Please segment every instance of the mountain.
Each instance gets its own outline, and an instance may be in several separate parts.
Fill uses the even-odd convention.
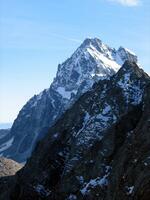
[[[23,169],[19,171],[15,177],[15,181],[11,188],[10,197],[11,200],[24,200],[28,199],[51,200],[120,200],[148,200],[150,195],[150,190],[149,186],[150,180],[150,111],[150,77],[135,63],[130,61],[126,61],[119,71],[109,79],[100,80],[94,84],[92,88],[80,97],[57,121],[49,130],[48,134],[38,143],[30,158]]]
[[[10,129],[12,125],[12,123],[0,123],[0,129]]]
[[[44,137],[48,130],[64,112],[66,110],[84,93],[91,88],[94,83],[101,79],[107,79],[118,71],[123,63],[127,60],[137,62],[137,56],[131,52],[127,49],[121,47],[117,50],[113,49],[106,45],[100,40],[96,38],[92,39],[86,39],[81,45],[73,54],[70,58],[65,61],[65,62],[58,66],[58,70],[55,78],[49,89],[45,90],[38,95],[31,98],[21,110],[17,118],[14,122],[9,135],[7,137],[0,139],[0,152],[3,156],[8,157],[20,162],[24,162],[30,155],[37,141]],[[3,150],[2,146],[6,146],[7,143],[12,144]]]
[[[0,129],[10,129],[12,127],[12,123],[0,123]]]

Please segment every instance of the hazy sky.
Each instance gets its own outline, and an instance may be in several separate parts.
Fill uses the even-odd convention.
[[[113,47],[117,48],[121,45],[130,49],[136,53],[145,71],[150,72],[150,0],[0,0],[0,122],[12,122],[16,117],[19,111],[29,98],[36,94],[45,88],[48,88],[54,77],[57,69],[57,65],[69,57],[86,37],[98,37],[105,43]]]

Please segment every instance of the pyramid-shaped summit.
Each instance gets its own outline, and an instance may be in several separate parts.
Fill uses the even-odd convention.
[[[56,91],[58,88],[58,92],[62,94],[61,91],[72,91],[75,95],[78,91],[80,87],[81,88],[83,93],[84,92],[90,88],[97,79],[103,79],[108,77],[112,75],[118,71],[125,61],[129,59],[129,60],[133,62],[137,62],[137,56],[126,49],[122,47],[121,47],[117,50],[113,49],[106,45],[100,40],[96,38],[92,39],[86,39],[81,45],[73,54],[70,58],[66,60],[63,64],[59,66],[56,78],[53,83],[52,85],[55,89]],[[84,86],[82,87],[82,83],[84,83]]]
[[[19,113],[17,118],[14,122],[11,130],[9,134],[4,138],[0,139],[0,145],[2,146],[11,141],[7,147],[0,150],[0,154],[7,157],[10,157],[19,162],[23,162],[30,156],[33,149],[37,141],[42,138],[46,134],[49,127],[53,125],[56,121],[62,114],[67,109],[85,92],[91,88],[94,83],[100,79],[107,79],[118,71],[124,62],[128,59],[132,61],[137,62],[137,56],[126,49],[122,47],[117,50],[111,48],[100,40],[96,38],[92,39],[89,38],[84,41],[76,51],[63,63],[58,66],[58,70],[55,78],[49,89],[45,90],[38,95],[36,95],[29,100],[24,106]]]

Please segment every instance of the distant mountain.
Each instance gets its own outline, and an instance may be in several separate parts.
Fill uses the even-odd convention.
[[[12,127],[12,123],[0,123],[0,129],[10,129]]]
[[[89,91],[84,94],[74,103],[72,107],[65,112],[54,125],[50,128],[48,133],[43,140],[38,143],[31,157],[23,169],[15,176],[16,180],[11,190],[10,194],[11,200],[19,199],[24,200],[29,199],[59,200],[124,200],[149,200],[150,194],[150,101],[150,77],[134,62],[126,61],[120,70],[108,80],[98,80]]]
[[[0,148],[9,142],[9,146],[3,150],[0,149],[0,153],[4,156],[9,157],[19,162],[23,162],[30,156],[33,149],[38,140],[44,137],[48,130],[64,112],[66,110],[84,93],[91,88],[94,83],[101,79],[108,79],[119,70],[123,63],[127,60],[137,62],[137,56],[126,48],[121,47],[117,50],[113,49],[106,45],[100,40],[96,38],[92,39],[86,39],[81,45],[73,54],[70,58],[65,61],[65,62],[58,66],[58,70],[55,78],[49,89],[45,90],[38,95],[36,95],[27,102],[25,106],[21,110],[17,118],[14,122],[9,135],[8,134],[6,138],[0,139]]]

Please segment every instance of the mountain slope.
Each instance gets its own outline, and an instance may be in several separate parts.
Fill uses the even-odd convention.
[[[102,43],[102,41],[96,38],[94,39],[86,39],[70,58],[68,59],[62,64],[58,66],[58,71],[56,77],[51,85],[49,89],[45,90],[38,95],[36,95],[28,101],[26,105],[23,107],[13,125],[9,134],[0,141],[0,147],[5,146],[9,142],[10,146],[4,149],[0,149],[0,153],[4,156],[9,157],[19,162],[23,162],[30,156],[33,149],[37,141],[44,137],[47,132],[48,128],[53,125],[56,120],[61,116],[64,111],[70,107],[81,95],[83,93],[90,89],[94,83],[100,79],[106,79],[118,71],[118,70],[124,62],[124,61],[128,59],[131,61],[137,62],[137,56],[132,53],[128,50],[122,47],[117,50],[113,49]]]
[[[94,200],[114,200],[127,199],[148,200],[150,192],[149,187],[150,177],[150,173],[149,169],[150,165],[149,160],[150,155],[149,146],[150,140],[149,133],[149,119],[150,109],[149,105],[150,97],[150,77],[134,63],[127,61],[119,71],[108,80],[101,80],[97,83],[95,83],[92,89],[80,97],[78,101],[69,109],[63,115],[49,131],[48,135],[36,146],[35,150],[23,170],[20,171],[16,177],[16,184],[11,193],[11,199],[19,199],[23,200],[27,199],[72,200],[76,199],[81,200],[87,199]]]

